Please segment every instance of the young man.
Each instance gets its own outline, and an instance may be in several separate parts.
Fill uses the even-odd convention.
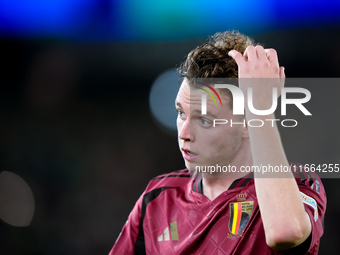
[[[246,96],[249,86],[253,87],[253,102],[256,109],[269,109],[272,104],[272,87],[284,87],[284,68],[279,66],[276,51],[254,44],[250,38],[237,32],[216,33],[209,42],[191,51],[180,70],[184,79],[181,85],[175,102],[178,113],[177,123],[179,144],[187,169],[159,176],[151,180],[145,191],[137,202],[110,254],[262,254],[317,254],[323,230],[322,222],[326,206],[326,195],[320,179],[315,175],[306,172],[298,165],[294,166],[296,179],[291,171],[280,172],[280,177],[275,173],[243,172],[241,168],[259,165],[289,167],[282,145],[277,127],[273,125],[264,125],[258,128],[247,125],[214,125],[214,119],[226,119],[234,123],[244,123],[252,119],[275,119],[273,114],[262,116],[255,115],[246,107],[244,116],[233,115],[232,98],[228,91],[214,88],[208,84],[205,88],[196,82],[196,78],[239,78],[239,87]],[[207,113],[202,113],[202,95],[208,91],[221,95],[221,106],[217,106],[211,99],[207,100]],[[218,166],[232,166],[238,171],[217,172],[213,174],[205,172],[195,172],[197,167]]]

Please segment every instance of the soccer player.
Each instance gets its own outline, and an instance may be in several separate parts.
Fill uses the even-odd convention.
[[[255,45],[249,37],[234,31],[214,34],[209,41],[189,53],[186,60],[179,69],[183,77],[175,103],[178,113],[177,124],[179,144],[187,169],[159,176],[150,181],[146,189],[136,203],[110,254],[202,254],[206,255],[215,254],[317,254],[323,230],[323,219],[326,207],[326,197],[324,188],[319,177],[306,171],[299,165],[292,165],[292,171],[280,172],[280,176],[272,172],[262,173],[256,172],[250,173],[238,171],[216,172],[212,174],[204,171],[194,171],[200,166],[232,166],[239,170],[243,167],[266,165],[289,167],[276,125],[264,125],[258,128],[247,125],[214,125],[214,119],[227,119],[236,123],[244,123],[251,119],[275,119],[274,115],[256,116],[245,106],[245,115],[233,115],[233,99],[227,89],[215,89],[221,97],[221,106],[217,107],[211,99],[207,100],[207,114],[202,113],[202,95],[208,91],[215,93],[213,87],[209,85],[204,88],[194,82],[196,78],[239,78],[239,87],[246,95],[248,87],[253,86],[253,99],[257,109],[270,109],[272,102],[272,87],[283,87],[285,77],[284,68],[279,66],[277,54],[274,49],[265,49],[259,45]],[[256,82],[258,78],[275,78],[260,82]]]

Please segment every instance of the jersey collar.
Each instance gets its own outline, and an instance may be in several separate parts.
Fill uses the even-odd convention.
[[[240,187],[245,187],[253,177],[253,173],[251,173],[241,178],[235,180],[231,185],[228,190],[234,189]],[[193,179],[194,177],[195,179],[192,186],[193,191],[203,194],[203,189],[202,182],[203,178],[202,177],[202,173],[197,173],[196,171],[193,175]]]

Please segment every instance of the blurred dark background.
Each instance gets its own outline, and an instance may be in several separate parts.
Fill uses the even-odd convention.
[[[184,1],[99,1],[71,1],[53,0],[49,4],[38,1],[1,1],[0,6],[0,122],[0,170],[11,175],[0,174],[0,254],[12,255],[21,254],[107,254],[114,243],[131,209],[151,178],[160,174],[185,168],[178,148],[176,134],[171,128],[162,126],[152,114],[149,104],[151,87],[159,76],[169,69],[178,67],[190,50],[206,41],[207,36],[219,31],[237,29],[249,35],[267,48],[272,47],[278,51],[280,64],[286,67],[286,77],[340,77],[340,32],[339,3],[334,1],[304,1],[298,2],[254,1],[250,3],[243,1]],[[340,163],[340,142],[338,113],[340,88],[334,87],[327,92],[321,83],[319,91],[314,88],[310,107],[316,119],[294,130],[280,130],[289,160],[305,163]],[[322,179],[329,199],[325,221],[325,233],[321,240],[320,254],[334,254],[338,247],[340,219],[340,203],[337,198],[340,188],[339,179]],[[175,81],[172,85],[177,91],[178,85]],[[177,77],[171,69],[172,77]]]

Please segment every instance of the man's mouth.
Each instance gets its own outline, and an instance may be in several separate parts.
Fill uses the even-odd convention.
[[[182,150],[184,153],[184,159],[188,160],[192,160],[197,158],[198,156],[199,155],[187,149],[182,148]]]
[[[193,156],[198,155],[189,151],[185,151],[188,155]]]

